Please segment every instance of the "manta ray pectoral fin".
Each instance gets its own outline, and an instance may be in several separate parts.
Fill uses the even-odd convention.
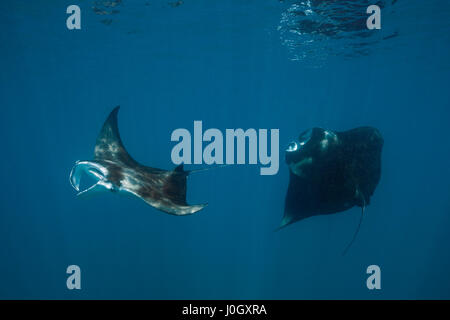
[[[294,222],[294,220],[291,215],[287,215],[285,214],[279,226],[274,230],[276,231],[280,230]]]
[[[138,163],[129,155],[124,146],[120,136],[118,125],[118,119],[119,105],[113,109],[104,123],[102,128],[97,138],[94,152],[95,160],[100,160],[112,161],[116,163],[129,165],[134,166]]]
[[[188,215],[193,214],[201,210],[207,206],[207,204],[198,204],[200,205],[195,205],[177,206],[173,207],[168,209],[168,211],[166,208],[166,212],[171,214],[180,216],[184,215]]]
[[[158,201],[153,199],[145,198],[135,193],[134,194],[138,197],[145,201],[146,203],[159,210],[170,214],[180,216],[193,214],[201,210],[207,206],[207,204],[190,205],[186,204],[177,204],[173,202],[168,199],[162,201]]]

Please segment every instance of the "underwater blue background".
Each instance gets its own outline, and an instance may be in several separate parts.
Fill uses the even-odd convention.
[[[450,299],[450,149],[449,136],[450,114],[450,2],[443,0],[387,1],[382,10],[382,29],[356,36],[345,28],[336,33],[318,32],[292,20],[300,2],[268,0],[122,1],[115,3],[83,0],[69,1],[2,1],[0,13],[0,107],[1,156],[0,161],[0,299],[402,299]],[[203,128],[280,128],[280,171],[274,176],[259,176],[259,165],[228,166],[191,175],[188,182],[188,203],[209,203],[205,209],[193,215],[182,217],[167,215],[136,199],[104,194],[80,200],[68,182],[69,171],[77,159],[92,159],[95,140],[105,118],[115,105],[120,105],[119,127],[126,149],[142,164],[171,170],[171,132],[179,127],[193,130],[193,120],[203,120]],[[340,255],[352,237],[359,220],[360,208],[332,215],[309,218],[274,233],[282,218],[288,175],[283,149],[299,133],[315,125],[342,131],[361,125],[376,126],[384,136],[381,180],[368,207],[357,240],[346,256]],[[66,7],[77,3],[82,11],[82,30],[66,29]],[[81,266],[81,290],[66,289],[66,267],[72,264]],[[381,290],[366,289],[366,267],[372,264],[381,266]],[[349,9],[356,0],[341,2]],[[362,8],[375,2],[361,0]],[[344,46],[347,40],[357,45]],[[364,29],[364,21],[355,28]]]

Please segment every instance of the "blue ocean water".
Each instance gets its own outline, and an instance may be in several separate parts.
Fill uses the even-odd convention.
[[[0,90],[2,150],[0,160],[0,299],[427,299],[450,299],[450,168],[449,128],[450,120],[450,4],[447,0],[326,1],[226,0],[143,1],[29,1],[2,1],[0,41]],[[204,128],[280,128],[280,169],[277,175],[261,176],[257,165],[230,166],[193,174],[188,180],[188,203],[208,203],[208,207],[192,216],[180,217],[163,214],[140,200],[107,194],[79,200],[69,183],[68,175],[76,159],[92,159],[95,139],[107,114],[120,104],[119,125],[123,142],[132,156],[145,165],[172,170],[170,134],[177,128],[193,129],[193,120],[202,120]],[[378,127],[384,138],[381,180],[368,207],[357,240],[346,256],[340,255],[352,237],[359,220],[359,207],[338,214],[309,218],[274,233],[281,220],[289,175],[282,149],[303,130],[316,126],[344,130],[363,125]],[[369,31],[365,28],[366,6],[376,3],[382,8],[382,29]],[[81,7],[81,30],[66,29],[66,8],[73,3]],[[80,266],[82,290],[66,289],[66,267],[73,264]],[[366,267],[375,264],[381,267],[381,290],[366,289]]]

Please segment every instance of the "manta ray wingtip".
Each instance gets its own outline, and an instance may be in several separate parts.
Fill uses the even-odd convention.
[[[193,212],[194,213],[200,211],[209,205],[207,204],[209,203],[206,203],[197,205],[194,206],[198,208],[199,209]]]
[[[208,205],[206,202],[205,204],[191,205],[190,205],[185,208],[181,209],[182,208],[177,209],[175,215],[190,215],[202,210],[203,209]]]
[[[118,113],[120,109],[120,105],[117,105],[110,113],[109,117],[117,117]]]
[[[281,222],[279,226],[273,230],[275,231],[273,232],[276,232],[282,229],[283,229],[293,223],[294,221],[291,220],[291,219],[284,217]]]

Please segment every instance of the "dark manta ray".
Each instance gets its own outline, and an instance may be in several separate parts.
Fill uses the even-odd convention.
[[[370,203],[370,199],[380,179],[381,171],[381,154],[383,143],[383,138],[377,129],[369,127],[361,127],[342,132],[334,132],[320,128],[313,128],[302,133],[297,141],[291,142],[286,150],[286,159],[290,172],[290,180],[285,202],[285,209],[281,227],[306,218],[317,215],[337,213],[358,206],[362,208],[361,221],[349,247],[354,240],[361,224],[364,208]]]
[[[164,212],[175,215],[183,215],[192,214],[204,208],[207,204],[191,205],[186,204],[186,182],[189,171],[185,171],[182,165],[177,166],[174,170],[170,171],[144,166],[135,161],[128,153],[122,143],[119,133],[117,122],[118,106],[110,114],[103,126],[96,142],[93,161],[77,161],[70,174],[70,181],[73,187],[77,190],[79,195],[105,190],[116,192],[132,194],[140,198],[150,205]],[[83,173],[87,174],[95,179],[96,183],[87,189],[80,192],[80,180]]]

